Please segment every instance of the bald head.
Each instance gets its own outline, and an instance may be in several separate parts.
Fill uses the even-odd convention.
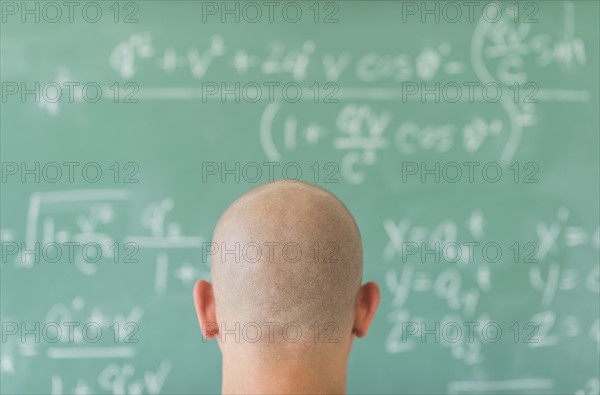
[[[218,322],[236,323],[259,322],[295,323],[307,327],[316,322],[322,323],[333,322],[340,327],[352,326],[354,307],[362,276],[362,250],[360,234],[352,215],[334,195],[319,187],[301,182],[276,181],[258,187],[248,192],[235,201],[221,217],[214,232],[213,243],[218,252],[212,255],[211,266],[217,318]]]
[[[303,182],[276,181],[250,190],[230,205],[217,224],[211,245],[211,267],[213,284],[199,279],[194,288],[194,304],[203,335],[208,339],[217,337],[223,360],[223,393],[264,393],[291,394],[344,393],[348,358],[355,337],[365,337],[375,314],[380,300],[379,286],[372,281],[362,285],[362,250],[360,234],[352,215],[335,196],[323,189]]]

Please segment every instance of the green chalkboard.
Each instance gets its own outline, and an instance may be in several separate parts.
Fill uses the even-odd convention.
[[[0,390],[7,394],[125,393],[164,394],[218,393],[220,389],[220,354],[215,341],[202,341],[190,293],[196,279],[211,277],[204,247],[220,215],[240,194],[274,178],[303,179],[334,192],[354,214],[364,239],[364,279],[379,282],[383,300],[367,338],[356,341],[349,361],[348,392],[390,394],[598,394],[600,338],[599,306],[599,6],[597,1],[448,2],[356,1],[304,2],[103,1],[67,3],[2,1],[1,50],[1,321]]]

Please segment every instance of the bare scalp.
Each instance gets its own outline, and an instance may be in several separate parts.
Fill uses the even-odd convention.
[[[251,190],[232,203],[219,220],[213,236],[213,243],[236,253],[212,255],[211,268],[218,320],[233,328],[234,324],[274,322],[283,324],[293,322],[305,327],[317,322],[322,323],[332,322],[342,329],[352,325],[354,304],[360,285],[362,274],[362,250],[360,232],[350,212],[333,194],[319,187],[302,182],[274,181]],[[246,254],[240,253],[246,247]]]

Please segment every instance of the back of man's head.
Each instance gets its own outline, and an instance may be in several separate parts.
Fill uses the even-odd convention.
[[[213,241],[221,253],[213,254],[211,269],[219,321],[232,324],[237,322],[241,324],[274,322],[280,324],[279,330],[288,323],[300,325],[305,332],[315,323],[325,324],[330,323],[344,327],[351,325],[355,298],[360,286],[362,267],[362,249],[359,231],[351,215],[341,202],[326,190],[306,184],[279,181],[256,188],[241,197],[230,206],[221,218],[215,230]],[[292,327],[288,326],[290,333],[288,338],[293,339]],[[311,338],[309,333],[303,333],[306,341]],[[266,335],[261,340],[270,341]]]
[[[206,337],[217,336],[223,354],[250,355],[256,363],[268,358],[271,362],[279,360],[278,356],[319,359],[337,353],[341,359],[347,358],[354,336],[364,336],[375,311],[379,298],[378,288],[374,283],[361,287],[363,255],[359,230],[350,212],[333,194],[319,187],[301,182],[275,181],[253,189],[234,201],[221,217],[215,229],[211,246],[211,270],[213,285],[200,281],[195,288],[196,308]]]

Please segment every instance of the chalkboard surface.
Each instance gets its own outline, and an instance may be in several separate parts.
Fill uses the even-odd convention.
[[[1,392],[7,394],[68,393],[163,394],[214,393],[220,391],[220,354],[216,343],[202,341],[190,296],[194,280],[210,277],[205,246],[222,211],[242,193],[273,178],[297,178],[319,184],[339,196],[353,213],[362,232],[365,258],[364,279],[380,283],[383,301],[367,338],[356,341],[349,363],[349,393],[414,394],[599,394],[599,302],[599,3],[595,1],[453,2],[352,1],[322,2],[278,2],[110,1],[62,3],[2,1],[1,62],[2,97],[1,122],[2,187],[1,194]]]

